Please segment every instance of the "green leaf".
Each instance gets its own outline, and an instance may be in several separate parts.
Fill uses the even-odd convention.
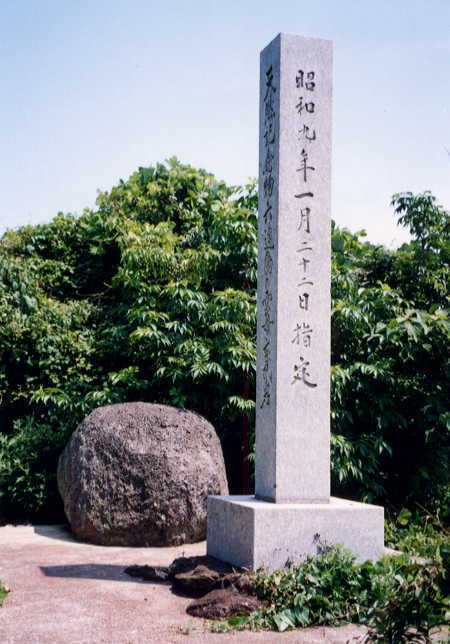
[[[405,526],[408,524],[411,519],[412,515],[411,511],[406,508],[402,508],[400,512],[397,517],[397,521],[400,525]]]
[[[295,628],[295,615],[291,610],[287,609],[276,615],[274,615],[273,620],[275,624],[278,631],[283,632],[290,628]]]

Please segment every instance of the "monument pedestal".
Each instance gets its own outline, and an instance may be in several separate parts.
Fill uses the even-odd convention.
[[[208,501],[208,525],[207,548],[208,554],[236,566],[245,567],[255,570],[261,566],[271,569],[284,567],[287,560],[298,561],[305,556],[319,554],[323,544],[341,544],[355,554],[359,562],[369,559],[376,560],[384,554],[384,511],[382,507],[331,497],[329,503],[273,503],[259,500],[252,496],[209,496]]]

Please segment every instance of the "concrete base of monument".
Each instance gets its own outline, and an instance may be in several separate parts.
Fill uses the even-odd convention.
[[[262,566],[272,569],[285,566],[287,560],[299,561],[306,556],[319,554],[324,544],[339,543],[355,554],[359,562],[369,559],[376,560],[384,554],[384,511],[382,507],[331,497],[329,503],[311,504],[300,503],[278,504],[255,499],[255,496],[209,496],[208,504],[207,554],[237,566],[246,567],[255,570]]]

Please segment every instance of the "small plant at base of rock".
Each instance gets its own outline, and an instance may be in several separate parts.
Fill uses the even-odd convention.
[[[6,588],[0,581],[0,607],[1,607],[9,592],[10,592],[8,588]]]

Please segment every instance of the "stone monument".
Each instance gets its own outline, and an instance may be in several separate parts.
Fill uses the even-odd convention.
[[[211,496],[208,500],[208,554],[236,565],[255,569],[263,565],[273,569],[302,556],[319,552],[325,543],[341,543],[360,559],[377,559],[384,551],[383,507],[330,497],[330,218],[332,51],[331,41],[280,33],[261,53],[260,75],[259,221],[256,422],[256,469],[255,496]]]

